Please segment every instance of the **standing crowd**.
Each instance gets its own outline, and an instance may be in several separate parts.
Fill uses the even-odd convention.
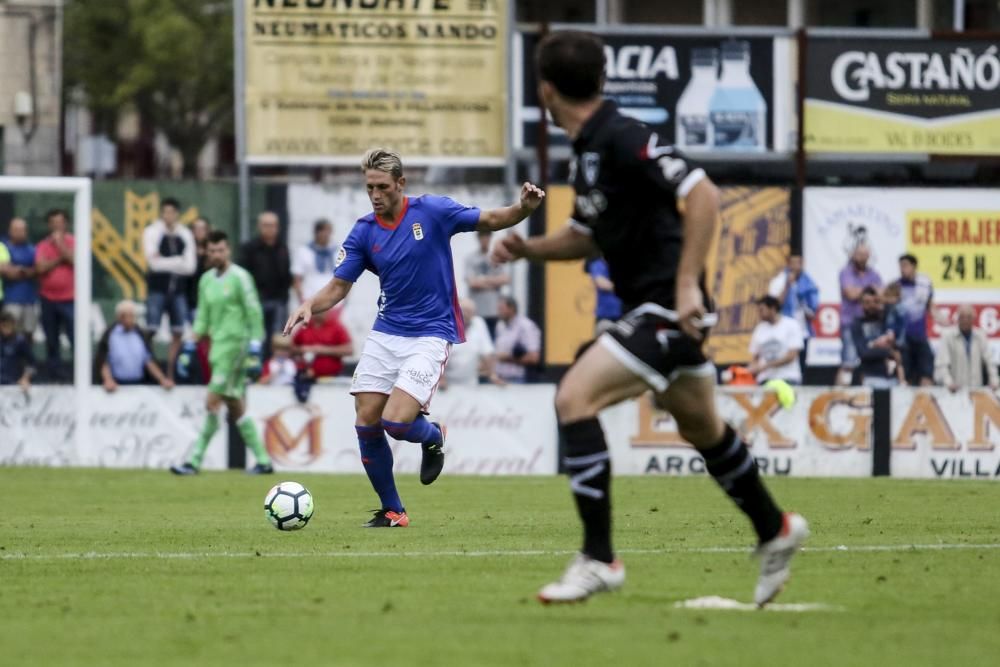
[[[975,326],[976,313],[971,305],[959,306],[953,327],[935,307],[932,279],[918,271],[918,259],[908,253],[899,258],[899,277],[887,284],[870,263],[870,248],[863,242],[856,245],[839,276],[842,354],[837,383],[886,388],[895,386],[1000,387],[986,332]],[[126,300],[115,305],[114,320],[98,341],[95,359],[94,380],[111,392],[123,384],[157,384],[168,389],[178,382],[175,371],[184,332],[194,320],[198,302],[198,284],[206,269],[205,249],[211,225],[200,217],[189,226],[180,222],[181,206],[175,198],[164,198],[157,218],[143,233],[147,294],[144,304]],[[67,211],[55,208],[46,214],[47,236],[33,244],[24,218],[12,218],[0,245],[0,384],[60,383],[70,381],[74,334],[74,240]],[[291,385],[303,400],[314,382],[339,375],[355,349],[338,309],[314,320],[288,340],[281,335],[291,298],[300,303],[317,293],[333,275],[338,247],[330,220],[315,221],[311,241],[291,251],[282,238],[280,216],[267,210],[257,217],[257,234],[240,248],[235,261],[252,275],[265,313],[263,384]],[[442,387],[484,383],[503,385],[532,381],[541,367],[542,333],[538,325],[520,312],[519,303],[509,295],[511,270],[490,260],[491,232],[478,233],[478,249],[465,260],[466,298],[460,300],[467,342],[452,349]],[[803,268],[802,255],[793,254],[757,303],[759,319],[749,345],[750,363],[740,372],[747,382],[760,383],[775,379],[801,385],[808,341],[816,334],[815,321],[820,301],[818,286]],[[606,330],[623,314],[605,260],[596,256],[583,264],[596,292],[595,336]],[[200,344],[189,382],[206,383],[210,375],[207,346]],[[169,335],[165,358],[157,360],[152,338],[165,325]],[[928,339],[932,322],[942,328],[936,354]],[[40,327],[45,357],[37,361],[34,343]]]
[[[898,258],[899,277],[887,284],[870,264],[871,252],[867,244],[861,241],[853,247],[848,263],[839,273],[841,358],[836,384],[858,384],[875,388],[942,385],[952,390],[981,387],[1000,388],[997,365],[992,361],[986,332],[975,326],[975,309],[966,303],[957,309],[955,325],[951,326],[943,312],[935,307],[933,285],[929,276],[918,271],[918,259],[910,253]],[[791,384],[801,384],[808,339],[815,335],[814,322],[819,305],[819,292],[815,282],[804,270],[801,255],[790,255],[786,268],[770,282],[768,294],[758,300],[759,322],[752,334],[750,345],[751,362],[746,369],[757,383],[779,378]],[[933,324],[942,329],[936,355],[930,343],[929,334]]]
[[[198,305],[199,282],[207,269],[206,248],[212,227],[206,218],[198,218],[188,225],[181,222],[181,202],[168,196],[161,201],[159,217],[144,229],[141,243],[146,266],[146,300],[123,300],[114,306],[114,319],[99,338],[95,352],[93,379],[111,393],[121,385],[156,384],[168,390],[178,383],[207,384],[211,374],[207,342],[197,344],[188,378],[177,378],[176,368],[185,335],[194,321]],[[0,384],[63,383],[71,381],[75,327],[74,243],[68,212],[55,208],[46,214],[48,234],[35,244],[30,239],[28,224],[21,218],[13,218],[0,242]],[[351,336],[340,318],[342,307],[314,319],[288,339],[280,334],[287,318],[290,297],[299,303],[317,293],[333,276],[338,248],[329,219],[315,221],[311,241],[291,251],[282,238],[279,215],[266,210],[258,215],[256,235],[240,247],[234,260],[251,274],[264,311],[263,370],[261,384],[291,386],[303,401],[313,383],[344,373],[344,358],[355,354]],[[467,260],[466,277],[469,297],[461,301],[468,343],[454,347],[442,385],[502,384],[528,382],[540,364],[541,334],[538,325],[520,313],[517,302],[507,294],[511,279],[509,268],[497,265],[489,259],[490,233],[480,234],[478,251]],[[162,330],[168,332],[164,357],[158,359],[153,339]],[[37,360],[35,341],[44,342],[44,359]]]

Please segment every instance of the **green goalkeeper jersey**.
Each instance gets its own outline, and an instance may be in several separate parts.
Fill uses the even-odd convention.
[[[252,340],[263,341],[264,329],[262,308],[252,276],[243,268],[235,264],[231,264],[221,276],[216,269],[206,271],[199,280],[197,309],[193,330],[197,337],[208,335],[214,345],[229,343],[243,345]]]

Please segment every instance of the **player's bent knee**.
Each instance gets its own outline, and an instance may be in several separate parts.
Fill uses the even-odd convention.
[[[364,410],[366,411],[359,410],[356,415],[356,426],[366,426],[368,427],[381,426],[381,416],[377,411],[371,410]]]
[[[674,417],[677,422],[679,435],[698,449],[708,448],[718,444],[725,432],[725,423],[716,415],[690,415],[679,418],[675,413]]]
[[[227,411],[231,420],[235,421],[243,417],[246,411],[242,403],[238,401],[227,402]]]
[[[380,426],[382,417],[382,410],[380,405],[369,405],[360,403],[356,405],[356,425],[361,426]]]
[[[560,384],[555,397],[555,407],[560,423],[567,423],[577,421],[595,416],[597,412],[592,404],[582,392],[575,390],[564,384]]]

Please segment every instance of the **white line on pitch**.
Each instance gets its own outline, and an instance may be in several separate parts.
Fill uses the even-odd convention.
[[[757,612],[761,611],[756,605],[718,596],[709,596],[676,602],[674,608],[701,610],[746,611]],[[793,612],[830,611],[844,611],[844,607],[822,603],[778,603],[776,604],[768,604],[762,611],[775,612]]]
[[[352,558],[405,557],[418,558],[469,557],[520,557],[561,556],[575,554],[575,550],[493,550],[407,551],[343,551],[310,552],[305,551],[291,552],[284,551],[210,552],[84,552],[55,554],[9,553],[0,554],[0,560],[63,560],[160,559],[175,559],[285,557]],[[930,551],[945,550],[991,550],[1000,549],[1000,543],[969,544],[957,543],[952,544],[932,543],[925,544],[869,545],[844,545],[820,547],[806,547],[802,551],[809,553]],[[727,553],[750,554],[751,550],[744,547],[669,547],[656,549],[620,549],[617,553],[646,555],[669,554],[710,554]]]

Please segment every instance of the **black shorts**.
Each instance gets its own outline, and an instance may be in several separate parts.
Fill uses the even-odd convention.
[[[643,380],[657,393],[662,393],[677,378],[683,375],[706,377],[716,377],[716,368],[703,351],[704,340],[695,340],[680,330],[676,322],[676,313],[655,304],[645,304],[626,314],[599,338],[598,342],[626,367]],[[706,338],[716,319],[714,313],[703,317],[705,325],[703,331]]]

